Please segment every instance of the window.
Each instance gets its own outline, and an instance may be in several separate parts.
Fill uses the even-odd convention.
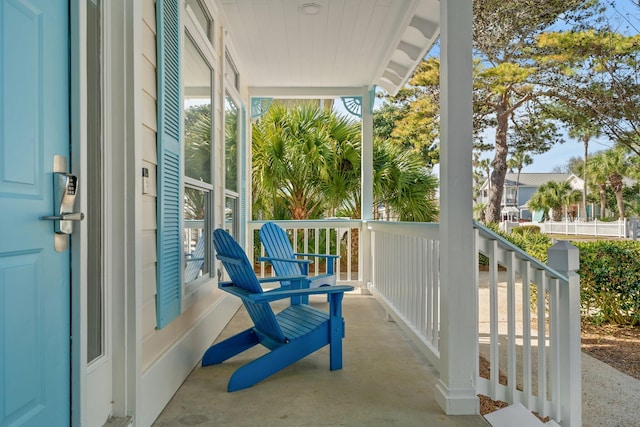
[[[200,27],[201,27],[208,40],[213,44],[214,40],[214,22],[209,13],[200,0],[186,0],[186,5],[189,7],[190,11]]]
[[[236,103],[227,91],[225,99],[225,200],[225,229],[233,236],[237,238],[239,229],[238,200],[239,196],[238,179],[238,161],[239,157],[238,149],[239,145],[238,143],[239,131],[238,108]]]
[[[213,110],[212,106],[213,84],[213,59],[202,53],[207,51],[206,46],[202,50],[188,29],[204,23],[199,18],[197,23],[187,19],[191,23],[185,27],[184,45],[182,59],[183,103],[183,141],[184,151],[183,226],[182,250],[184,257],[183,282],[187,285],[209,277],[212,263],[210,247],[207,236],[211,235],[213,220],[213,185],[212,178]],[[187,4],[196,3],[201,6],[200,2],[192,1]],[[208,16],[201,10],[200,16]],[[200,37],[202,44],[208,41]]]
[[[240,82],[239,73],[232,59],[228,52],[225,52],[225,76],[227,80],[231,83],[235,90],[239,90],[240,86]]]

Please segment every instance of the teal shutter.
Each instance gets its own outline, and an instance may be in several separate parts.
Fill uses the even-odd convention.
[[[158,129],[157,133],[158,163],[157,235],[157,288],[156,301],[157,327],[162,328],[178,316],[181,309],[181,279],[180,275],[181,251],[181,183],[182,173],[180,140],[181,128],[180,63],[180,41],[179,0],[157,0],[156,6],[157,22],[157,56],[158,98],[157,105]]]

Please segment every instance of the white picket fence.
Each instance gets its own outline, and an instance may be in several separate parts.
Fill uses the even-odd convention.
[[[530,225],[539,226],[542,232],[547,234],[582,235],[593,236],[625,238],[629,236],[629,226],[628,221],[624,219],[610,222],[608,221],[600,221],[596,219],[588,222],[580,221],[547,221],[540,223],[520,223],[519,226]]]

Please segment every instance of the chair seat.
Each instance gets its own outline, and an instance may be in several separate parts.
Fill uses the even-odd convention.
[[[318,328],[324,323],[329,323],[329,314],[307,305],[292,305],[277,314],[276,317],[283,332],[288,341],[292,342]]]

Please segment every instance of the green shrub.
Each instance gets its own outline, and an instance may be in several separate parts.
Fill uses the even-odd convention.
[[[571,242],[580,250],[580,268],[579,272],[581,283],[581,306],[583,314],[595,322],[602,323],[628,324],[635,325],[640,324],[640,242],[628,241],[595,241],[593,242]]]
[[[539,260],[546,263],[547,259],[547,250],[552,244],[551,240],[547,235],[540,233],[540,227],[536,226],[526,226],[514,228],[511,233],[505,233],[500,231],[497,224],[488,224],[487,227],[518,247]],[[479,260],[479,265],[489,265],[489,259],[480,253]],[[517,233],[513,231],[520,229]]]
[[[540,234],[541,230],[539,226],[533,225],[524,225],[526,226],[521,226],[515,227],[511,230],[512,234],[521,234],[519,235],[526,233],[536,234]]]
[[[502,235],[511,242],[532,256],[545,263],[547,262],[547,251],[552,244],[551,238],[544,234],[525,230],[524,232],[518,233],[512,233],[508,235]]]
[[[640,242],[630,241],[616,241],[602,240],[600,241],[583,241],[571,242],[579,249],[580,265],[579,273],[581,284],[581,308],[584,316],[597,323],[606,323],[640,325]],[[547,263],[547,251],[552,245],[551,239],[537,230],[532,230],[527,227],[518,227],[508,234],[501,232],[496,226],[490,228],[518,247],[542,262]],[[480,254],[480,265],[488,265],[488,259]],[[532,286],[532,301],[536,300],[535,289]]]

